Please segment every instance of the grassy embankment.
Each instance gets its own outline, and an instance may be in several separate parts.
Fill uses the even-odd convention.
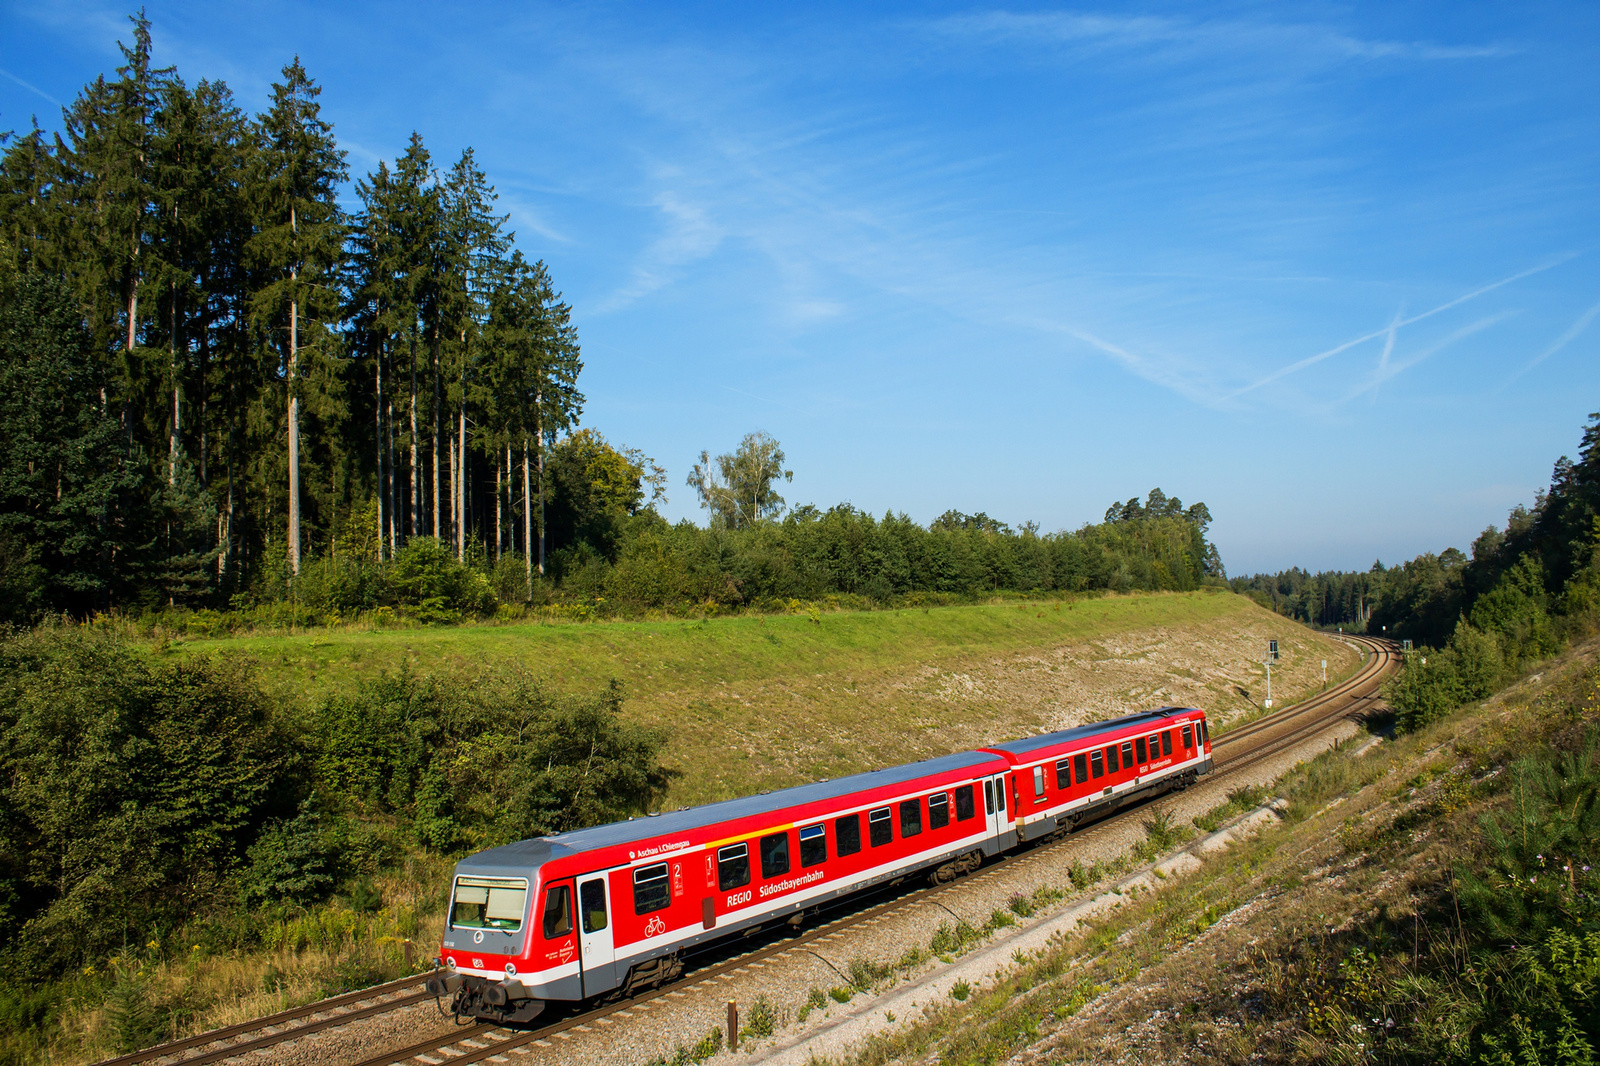
[[[1588,866],[1577,867],[1584,849],[1582,788],[1600,769],[1584,763],[1583,738],[1600,720],[1600,640],[1592,640],[1485,702],[1359,756],[1369,745],[1351,743],[1294,769],[1275,788],[1288,801],[1283,822],[1234,847],[1166,890],[1131,899],[1109,918],[1082,929],[1037,956],[1020,958],[1009,976],[901,1031],[875,1040],[848,1060],[847,1066],[934,1060],[947,1064],[1159,1061],[1177,1063],[1312,1062],[1590,1061],[1578,1043],[1595,1039],[1600,933],[1562,933],[1563,923],[1592,921]],[[1486,815],[1515,826],[1530,801],[1522,790],[1548,767],[1572,758],[1563,788],[1582,811],[1534,813],[1499,846],[1484,827]],[[1495,871],[1525,843],[1529,868],[1502,888]],[[1219,814],[1241,809],[1272,791],[1251,789]],[[1041,886],[1038,895],[1061,899],[1061,886]],[[1487,887],[1469,900],[1470,878]],[[1124,861],[1085,879],[1126,869]],[[1548,817],[1567,834],[1552,836]],[[1500,930],[1486,912],[1509,923]]]
[[[667,761],[682,771],[668,805],[704,802],[907,761],[1162,703],[1195,704],[1225,717],[1253,711],[1263,696],[1261,658],[1268,638],[1279,638],[1284,658],[1273,670],[1274,697],[1281,704],[1308,694],[1321,685],[1320,660],[1327,658],[1330,683],[1354,671],[1358,659],[1348,646],[1265,611],[1244,597],[1212,591],[861,612],[828,612],[719,618],[690,622],[606,622],[366,631],[317,630],[305,633],[172,642],[160,646],[159,655],[243,652],[259,661],[264,678],[289,701],[310,707],[327,695],[400,668],[468,680],[487,665],[518,663],[559,691],[595,691],[615,677],[624,685],[626,714],[670,730]]]

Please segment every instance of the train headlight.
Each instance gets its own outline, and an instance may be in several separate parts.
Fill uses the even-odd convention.
[[[514,963],[508,963],[504,967],[505,973],[509,976],[515,976],[517,972],[517,969]]]
[[[445,966],[451,969],[455,969],[457,965],[456,961],[453,957],[447,956],[444,960]]]

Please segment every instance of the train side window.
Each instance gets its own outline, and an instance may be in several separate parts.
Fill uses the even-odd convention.
[[[948,825],[950,820],[950,811],[947,793],[937,793],[929,796],[928,801],[928,825],[930,829],[940,829]]]
[[[1006,809],[1006,792],[1005,779],[1003,778],[996,784],[996,803],[998,811],[1003,814]]]
[[[641,915],[664,909],[670,905],[670,890],[666,863],[661,863],[635,869],[632,876],[633,884],[634,905],[636,914]]]
[[[569,887],[565,885],[559,885],[548,889],[542,921],[544,939],[555,939],[570,934],[572,929],[571,897]]]
[[[1143,764],[1149,761],[1147,743],[1146,738],[1140,736],[1135,742],[1137,760],[1139,764]]]
[[[1172,753],[1172,738],[1170,729],[1161,732],[1160,736],[1161,740],[1162,756],[1170,756]]]
[[[1133,769],[1135,765],[1134,760],[1133,746],[1131,742],[1124,742],[1121,746],[1122,761],[1125,769]]]
[[[827,855],[826,830],[821,824],[799,829],[799,840],[800,860],[802,867],[814,866],[826,861]]]
[[[975,808],[974,787],[971,783],[952,791],[956,821],[964,821],[975,817]]]
[[[787,831],[762,837],[760,841],[760,851],[762,875],[764,879],[770,878],[788,873],[790,866],[789,837]]]
[[[870,811],[868,819],[869,825],[869,839],[871,846],[876,847],[888,844],[893,840],[893,834],[890,809],[886,807]]]
[[[1080,785],[1086,781],[1089,777],[1088,758],[1086,754],[1081,753],[1073,756],[1075,779]]]
[[[1043,766],[1037,766],[1033,768],[1033,778],[1035,798],[1039,798],[1045,796],[1045,771]]]
[[[1104,748],[1108,773],[1116,773],[1119,769],[1118,749],[1116,745],[1112,745]]]
[[[742,843],[721,848],[717,852],[718,866],[718,880],[719,888],[724,891],[744,886],[750,883],[750,868],[747,844]]]
[[[583,931],[589,934],[607,929],[608,921],[604,882],[600,880],[591,880],[580,885],[579,895],[580,911]]]
[[[1055,765],[1055,773],[1057,788],[1062,791],[1066,791],[1071,786],[1070,759],[1061,759]]]
[[[835,854],[841,857],[857,853],[861,850],[860,819],[859,814],[853,814],[834,819],[835,838]]]
[[[922,830],[922,802],[920,797],[900,802],[899,807],[900,833],[902,839],[920,834]]]
[[[984,785],[986,813],[992,815],[995,811],[993,781],[985,780]]]
[[[1091,771],[1092,777],[1097,779],[1103,777],[1105,772],[1102,752],[1098,748],[1090,754]]]
[[[1191,725],[1185,724],[1182,728],[1182,744],[1185,749],[1190,749],[1194,747]]]
[[[1198,723],[1200,739],[1202,744],[1209,742],[1209,731],[1206,721],[1203,719]]]

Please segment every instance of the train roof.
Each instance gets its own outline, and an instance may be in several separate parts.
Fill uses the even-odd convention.
[[[526,873],[552,859],[588,851],[671,836],[746,817],[772,813],[820,801],[837,799],[862,791],[901,784],[937,774],[982,766],[996,759],[992,753],[968,751],[914,763],[733,799],[508,844],[466,857],[457,864],[458,875]]]
[[[1012,755],[1021,756],[1043,749],[1092,738],[1110,732],[1167,718],[1178,714],[1194,712],[1193,708],[1168,706],[1075,727],[1055,732],[987,746],[984,750],[1008,753]]]

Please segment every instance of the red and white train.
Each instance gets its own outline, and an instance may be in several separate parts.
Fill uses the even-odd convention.
[[[1211,745],[1202,711],[1168,707],[927,761],[505,845],[472,855],[457,863],[440,960],[442,971],[427,982],[434,995],[453,994],[453,1011],[503,1024],[531,1022],[549,1001],[576,1001],[618,991],[625,994],[677,977],[685,950],[779,920],[794,921],[827,901],[924,871],[941,882],[978,867],[983,860],[1153,793],[1186,786],[1211,769]]]

